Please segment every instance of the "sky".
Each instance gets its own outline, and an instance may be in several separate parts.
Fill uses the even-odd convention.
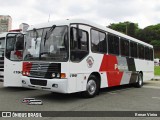
[[[12,29],[17,29],[21,23],[26,23],[30,25],[31,25],[62,19],[85,19],[96,23],[105,26],[111,25],[109,24],[113,23],[117,23],[127,21],[133,22],[138,24],[140,28],[143,28],[147,26],[152,25],[159,23],[160,23],[160,0],[0,0],[0,15],[10,15],[12,18]]]

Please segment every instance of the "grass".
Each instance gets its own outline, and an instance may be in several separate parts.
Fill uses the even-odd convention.
[[[160,66],[155,66],[154,69],[154,74],[156,75],[160,75]]]

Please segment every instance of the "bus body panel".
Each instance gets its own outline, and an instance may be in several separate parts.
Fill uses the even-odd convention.
[[[144,80],[148,80],[152,78],[153,74],[153,71],[149,72],[145,72],[144,70],[147,69],[152,66],[152,62],[145,63],[149,65],[147,66],[142,69],[138,68],[138,67],[137,63],[144,62],[144,60],[137,61],[137,60],[132,58],[128,58],[133,60],[128,60],[124,57],[119,57],[114,55],[100,54],[92,53],[94,54],[90,54],[84,58],[81,62],[77,63],[69,62],[65,63],[61,63],[61,68],[62,72],[66,73],[67,77],[68,78],[63,80],[57,79],[50,79],[38,78],[34,78],[34,79],[41,80],[47,80],[47,85],[45,86],[34,85],[30,83],[30,79],[33,79],[32,77],[27,77],[23,76],[21,80],[26,80],[27,84],[23,84],[24,87],[31,87],[37,89],[49,90],[50,91],[65,93],[70,93],[84,91],[86,90],[86,87],[87,81],[90,75],[94,72],[96,72],[100,74],[101,78],[101,83],[100,87],[102,88],[116,86],[133,83],[137,82],[138,78],[138,73],[139,71],[143,71],[144,76]],[[88,65],[87,61],[91,56],[94,62],[91,68]],[[52,87],[53,84],[58,84],[59,87],[57,88]],[[131,63],[128,62],[132,61],[131,62]],[[128,65],[133,65],[131,66]]]
[[[18,42],[22,44],[19,44],[20,47],[22,47],[24,43],[24,38],[24,34],[23,34],[19,32],[9,32],[7,33],[6,34],[5,44],[4,59],[4,81],[3,86],[6,87],[22,87],[21,81],[22,71],[22,60],[23,52],[23,48],[19,49],[17,49],[16,45]],[[21,37],[20,39],[18,39],[17,35],[21,35],[18,37],[22,36]],[[10,52],[7,51],[10,50]],[[23,39],[21,39],[22,38],[23,36]],[[10,39],[11,38],[13,39]],[[10,56],[7,56],[8,55]]]
[[[6,58],[5,57],[4,72],[4,87],[22,87],[21,81],[22,71],[22,61],[13,61],[9,60]]]

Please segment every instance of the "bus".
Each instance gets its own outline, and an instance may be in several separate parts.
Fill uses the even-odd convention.
[[[0,81],[3,82],[4,76],[4,52],[5,44],[5,40],[6,34],[4,33],[2,34],[1,32],[0,37]]]
[[[106,27],[101,26],[86,20],[75,20],[69,20],[55,21],[47,23],[31,26],[26,33],[26,42],[25,46],[23,59],[22,78],[22,86],[29,88],[45,90],[61,93],[70,93],[81,92],[83,96],[90,98],[95,96],[99,93],[99,89],[102,88],[117,86],[127,84],[133,84],[137,87],[142,87],[144,81],[152,79],[154,77],[153,46],[134,38],[113,30]]]
[[[23,34],[19,32],[7,32],[0,34],[0,79],[2,83],[3,81],[3,86],[6,87],[18,87],[22,86],[21,82],[22,64],[23,53],[24,39],[24,34]]]

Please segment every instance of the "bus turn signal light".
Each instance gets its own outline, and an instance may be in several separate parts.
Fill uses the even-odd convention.
[[[61,78],[66,78],[66,74],[65,73],[61,73]]]

